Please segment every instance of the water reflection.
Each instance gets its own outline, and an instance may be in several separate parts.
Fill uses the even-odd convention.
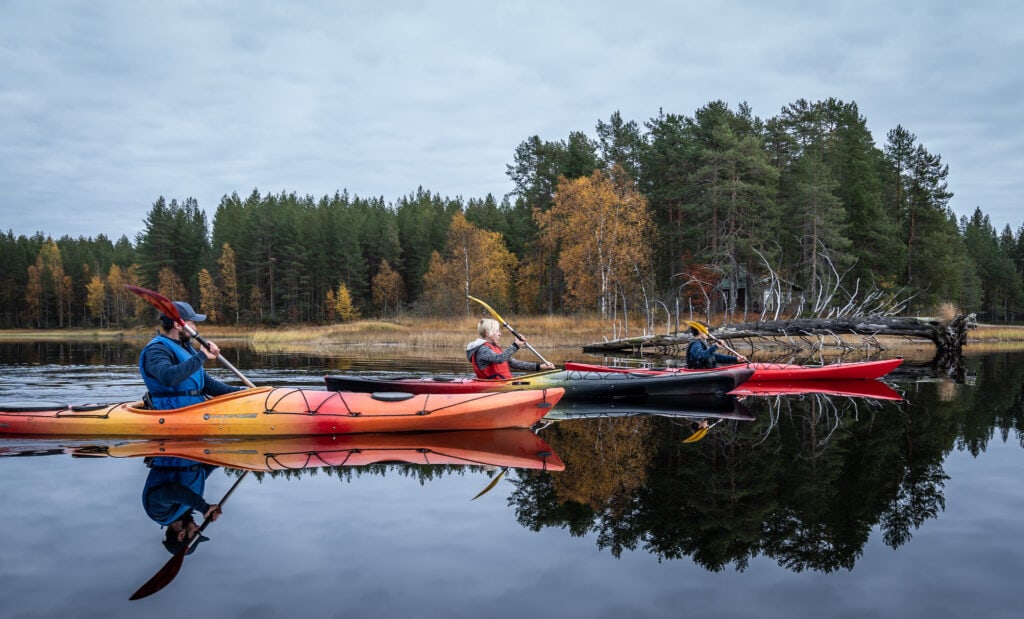
[[[160,455],[145,458],[145,463],[149,470],[142,492],[142,503],[147,516],[162,527],[167,527],[163,545],[172,555],[184,550],[191,554],[199,543],[207,540],[199,533],[199,525],[195,521],[194,513],[198,511],[204,520],[215,521],[220,515],[220,503],[208,503],[204,497],[206,478],[218,467],[183,458]]]
[[[544,429],[542,433],[568,465],[564,475],[520,480],[514,496],[518,520],[527,528],[563,527],[576,535],[595,534],[598,546],[620,556],[624,550],[643,549],[665,560],[689,557],[708,570],[745,569],[755,556],[768,556],[792,571],[852,569],[875,526],[880,530],[885,544],[896,549],[910,540],[914,531],[945,509],[943,459],[955,448],[982,451],[994,425],[1006,439],[1013,431],[1020,440],[1023,368],[1009,363],[985,371],[986,380],[965,399],[949,392],[965,387],[950,381],[913,383],[907,402],[821,393],[748,397],[743,402],[755,421],[731,422],[713,430],[699,443],[686,442],[693,429],[658,417],[603,418],[596,421],[568,420]],[[978,406],[990,379],[994,383],[987,406]]]
[[[175,578],[185,556],[195,551],[199,543],[209,540],[202,532],[220,516],[221,506],[243,476],[252,473],[257,479],[283,477],[296,480],[321,471],[347,484],[364,474],[379,475],[390,473],[414,477],[424,483],[469,469],[493,472],[493,482],[473,498],[481,496],[512,468],[521,476],[564,471],[564,463],[548,444],[534,432],[523,428],[485,431],[362,434],[276,438],[237,438],[134,440],[93,438],[69,439],[6,438],[0,441],[0,457],[69,455],[78,459],[111,458],[134,458],[149,468],[141,494],[144,514],[166,529],[160,541],[173,558],[134,594],[131,599],[146,597],[163,589]],[[221,501],[212,504],[204,495],[207,477],[220,466],[239,478]],[[204,518],[201,525],[195,521],[200,514]]]
[[[188,441],[33,442],[5,439],[0,447],[7,455],[68,454],[140,459],[148,454],[183,457],[264,477],[301,481],[318,471],[332,483],[357,484],[366,476],[399,475],[426,484],[472,467],[487,467],[492,480],[507,466],[520,472],[502,479],[519,529],[587,540],[586,544],[623,559],[632,551],[669,563],[679,559],[710,572],[746,569],[763,557],[790,573],[853,571],[870,549],[869,540],[900,549],[944,517],[952,473],[947,462],[955,451],[981,456],[997,441],[1024,446],[1024,364],[1020,355],[999,354],[968,361],[974,384],[923,371],[899,375],[887,387],[899,400],[844,393],[763,393],[699,403],[689,400],[670,407],[620,403],[581,410],[558,405],[536,437],[551,457],[535,457],[533,467],[494,456],[496,449],[455,460],[455,453],[434,442],[391,446],[339,442],[357,437],[330,437],[331,444],[257,445],[230,439],[188,445]],[[5,366],[0,379],[0,396],[24,399],[58,390],[74,402],[93,398],[85,393],[126,390],[134,398],[142,389],[134,366],[138,345],[127,356],[113,344],[98,352],[66,345],[37,358],[50,360],[36,367],[25,360],[45,352],[35,345]],[[250,359],[235,363],[259,384],[322,386],[325,366],[337,360],[280,356],[265,362]],[[700,419],[710,422],[703,439],[687,443]],[[982,513],[1001,490],[978,487],[988,493],[976,509]],[[395,361],[387,370],[419,365],[416,360]],[[360,509],[375,510],[379,498],[370,498]],[[553,474],[555,457],[565,468]],[[238,492],[259,492],[256,483]],[[532,545],[524,553],[540,553],[543,549]]]

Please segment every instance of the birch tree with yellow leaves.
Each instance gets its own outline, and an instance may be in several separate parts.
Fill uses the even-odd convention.
[[[508,250],[500,233],[481,229],[468,222],[462,212],[454,214],[448,233],[443,256],[435,251],[431,258],[428,270],[424,277],[424,287],[423,298],[427,307],[435,312],[450,311],[461,301],[467,312],[471,311],[468,295],[485,298],[500,306],[508,307],[511,303],[513,278],[518,262],[515,256]]]
[[[535,218],[547,245],[562,247],[558,262],[566,284],[565,304],[567,308],[594,309],[606,318],[615,315],[620,299],[624,310],[629,308],[630,300],[644,296],[645,284],[649,277],[654,229],[646,198],[639,193],[620,167],[615,166],[609,170],[596,170],[589,177],[560,181],[551,209],[545,212],[535,211]]]

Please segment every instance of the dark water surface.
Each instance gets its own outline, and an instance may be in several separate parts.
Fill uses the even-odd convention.
[[[1024,354],[999,354],[968,359],[969,384],[957,384],[923,370],[897,373],[887,382],[905,396],[903,403],[816,395],[747,398],[741,402],[755,420],[721,422],[697,443],[683,443],[694,429],[686,419],[650,416],[558,421],[538,431],[567,466],[562,472],[510,469],[490,493],[471,501],[497,474],[493,467],[382,465],[252,474],[243,480],[208,535],[167,588],[140,601],[127,598],[169,560],[160,528],[144,514],[140,497],[147,470],[140,458],[74,457],[60,451],[71,443],[0,439],[0,592],[0,617],[486,617],[1020,617],[1024,452],[1020,428],[1024,422]],[[143,390],[135,365],[139,344],[0,344],[0,401],[53,400],[75,403],[137,399]],[[396,350],[385,355],[364,353],[328,358],[229,351],[229,359],[257,384],[321,387],[324,373],[417,370],[463,372],[462,360],[412,360]],[[206,499],[217,501],[237,478],[237,472],[218,469],[208,481]],[[212,370],[223,380],[234,381],[225,370]]]

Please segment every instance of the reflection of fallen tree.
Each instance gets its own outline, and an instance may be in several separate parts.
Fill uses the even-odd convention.
[[[908,541],[913,531],[942,511],[943,459],[956,437],[957,426],[950,423],[951,407],[933,407],[918,393],[914,405],[859,398],[814,394],[805,396],[749,396],[744,401],[756,420],[741,423],[727,420],[697,443],[685,442],[694,429],[660,417],[582,420],[556,424],[544,430],[544,437],[566,461],[566,471],[556,476],[526,474],[519,482],[512,498],[520,522],[532,530],[558,526],[573,535],[594,534],[598,546],[619,557],[623,551],[643,549],[663,560],[688,558],[712,572],[731,565],[742,572],[756,556],[770,557],[789,570],[829,572],[853,568],[874,530],[879,529],[885,544],[895,549]]]
[[[783,418],[803,437],[798,459],[814,459],[826,451],[834,434],[838,431],[861,420],[864,415],[871,416],[885,407],[885,401],[852,397],[840,397],[817,393],[812,393],[799,397],[782,395],[759,398],[763,409],[762,418],[766,421],[759,431],[761,437],[753,442],[754,446],[766,441],[778,427]]]

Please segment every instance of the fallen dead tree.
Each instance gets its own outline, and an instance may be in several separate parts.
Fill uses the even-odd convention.
[[[903,337],[912,340],[928,340],[936,346],[936,359],[939,365],[946,366],[960,358],[969,330],[977,327],[976,314],[959,315],[948,321],[938,319],[883,316],[865,316],[842,318],[808,318],[785,320],[774,320],[724,326],[711,332],[713,336],[724,341],[746,340],[750,351],[756,351],[759,346],[780,346],[796,352],[819,353],[829,349],[850,350],[860,348],[884,350],[885,346],[877,339],[881,336]],[[692,337],[688,332],[627,338],[585,345],[582,351],[593,353],[622,353],[641,354],[647,352],[666,355],[683,355]]]

